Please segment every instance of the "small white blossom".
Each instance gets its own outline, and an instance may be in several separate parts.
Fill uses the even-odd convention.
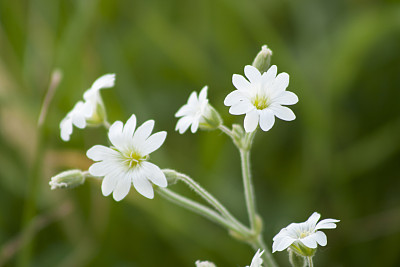
[[[196,266],[197,267],[215,267],[217,266],[213,263],[208,261],[202,261],[198,260],[195,262]]]
[[[250,266],[246,266],[249,267],[262,267],[263,261],[263,259],[261,257],[264,252],[264,251],[257,250],[257,251],[253,258]]]
[[[198,130],[199,124],[203,122],[207,111],[207,107],[208,103],[207,94],[208,87],[204,86],[200,92],[197,98],[197,92],[193,91],[190,96],[187,103],[179,109],[175,115],[175,117],[183,117],[178,120],[175,130],[182,134],[191,126],[191,132],[194,133]]]
[[[289,247],[293,244],[294,245],[306,246],[308,248],[313,249],[317,248],[317,243],[321,246],[326,246],[327,242],[327,237],[323,232],[317,230],[324,229],[332,229],[336,228],[336,223],[340,220],[332,219],[325,219],[317,223],[320,218],[321,214],[314,212],[309,218],[306,222],[298,223],[293,223],[288,226],[280,231],[273,239],[273,252],[278,251],[282,251]]]
[[[158,166],[147,161],[149,154],[158,149],[164,143],[167,133],[163,131],[151,135],[154,125],[154,120],[148,120],[135,130],[136,126],[136,118],[133,114],[124,126],[121,121],[114,122],[109,129],[108,136],[113,146],[111,148],[100,145],[95,145],[87,151],[87,156],[91,159],[98,162],[94,163],[89,169],[89,173],[94,176],[100,177],[104,177],[101,187],[104,196],[109,196],[113,191],[113,198],[117,201],[121,200],[128,194],[132,183],[137,192],[150,199],[154,198],[154,191],[151,183],[161,187],[167,187],[167,181],[165,176]]]
[[[73,130],[73,125],[81,129],[85,128],[89,124],[97,124],[102,123],[105,118],[104,104],[101,98],[99,90],[105,88],[109,88],[114,86],[115,78],[115,74],[106,74],[97,79],[89,89],[83,94],[84,102],[80,101],[73,108],[60,123],[61,138],[65,141],[69,141],[71,135]]]
[[[240,115],[245,114],[244,125],[246,132],[252,132],[257,128],[258,123],[263,131],[267,131],[271,129],[275,121],[275,116],[286,121],[291,121],[295,119],[295,115],[292,110],[281,105],[292,105],[298,103],[298,97],[292,92],[286,91],[289,81],[289,75],[286,73],[281,73],[277,75],[277,67],[274,65],[268,69],[268,71],[262,74],[254,67],[249,65],[244,67],[244,73],[248,80],[241,75],[234,74],[232,78],[233,85],[238,89],[227,95],[224,101],[225,106],[230,106],[229,112],[234,115]]]

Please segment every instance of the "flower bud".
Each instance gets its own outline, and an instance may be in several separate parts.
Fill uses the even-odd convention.
[[[199,124],[199,128],[203,130],[214,130],[218,128],[222,123],[222,119],[219,113],[209,104],[207,104],[207,106],[205,108],[204,114],[201,119]]]
[[[268,45],[263,45],[261,50],[257,55],[254,60],[252,64],[253,67],[255,67],[262,73],[266,72],[269,69],[271,60],[272,52],[267,46]]]
[[[51,190],[53,190],[59,188],[73,188],[79,186],[83,184],[85,180],[85,176],[83,172],[80,170],[74,169],[76,170],[70,170],[62,172],[52,177],[50,182],[49,183],[50,187],[51,185]]]

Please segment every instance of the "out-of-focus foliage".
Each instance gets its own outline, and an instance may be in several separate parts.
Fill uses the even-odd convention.
[[[233,88],[231,81],[232,73],[243,74],[243,67],[251,62],[264,43],[275,52],[271,62],[290,75],[289,90],[296,93],[301,101],[293,108],[298,118],[293,122],[278,121],[270,132],[257,134],[252,157],[258,209],[265,222],[264,233],[268,245],[279,230],[290,223],[304,221],[315,210],[325,218],[342,219],[336,230],[327,231],[329,246],[320,249],[315,259],[315,266],[400,266],[400,114],[397,107],[400,97],[400,6],[397,1],[237,0],[156,0],[144,1],[80,0],[0,0],[0,265],[17,266],[193,266],[196,259],[208,259],[220,266],[246,266],[254,254],[247,245],[237,242],[218,226],[167,202],[156,195],[155,200],[147,200],[132,190],[128,198],[119,203],[102,196],[99,183],[91,181],[76,189],[50,191],[49,178],[66,169],[87,169],[91,163],[84,152],[93,145],[107,142],[105,129],[74,130],[70,143],[61,142],[58,124],[96,78],[105,73],[117,73],[116,88],[101,92],[111,120],[125,120],[134,112],[141,123],[148,119],[156,119],[155,130],[168,130],[167,143],[150,159],[163,168],[173,168],[189,174],[213,193],[243,221],[247,221],[242,190],[238,154],[228,138],[217,132],[178,135],[174,130],[176,121],[174,114],[192,92],[208,84],[210,101],[220,112],[226,124],[242,123],[242,118],[230,116],[222,103],[224,98]],[[46,122],[40,131],[37,127],[39,112],[52,72],[56,67],[62,71],[63,78],[50,105]],[[286,252],[275,254],[282,266],[288,266]],[[182,193],[191,196],[192,192],[174,184]]]

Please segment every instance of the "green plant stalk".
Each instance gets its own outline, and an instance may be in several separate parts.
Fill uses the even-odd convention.
[[[248,215],[250,223],[250,227],[253,232],[256,228],[256,214],[255,197],[250,168],[250,150],[240,149],[240,153],[242,170],[244,190]]]
[[[308,264],[309,267],[313,267],[314,266],[312,258],[312,256],[308,256],[307,258]]]
[[[251,244],[251,245],[255,251],[256,250],[260,249],[264,251],[264,252],[262,256],[264,260],[264,264],[267,266],[272,267],[276,267],[278,266],[275,260],[272,255],[272,254],[266,246],[261,234],[260,234],[256,240],[252,243]]]
[[[227,219],[237,227],[244,234],[250,235],[251,231],[245,226],[238,221],[218,200],[187,175],[180,173],[176,172],[178,179],[185,183],[212,206],[224,217]]]
[[[170,201],[182,207],[192,211],[208,219],[217,223],[226,228],[236,232],[241,233],[241,229],[240,229],[235,225],[231,222],[224,218],[216,212],[209,208],[195,201],[189,199],[176,193],[169,189],[165,188],[158,187],[157,190],[161,196]]]

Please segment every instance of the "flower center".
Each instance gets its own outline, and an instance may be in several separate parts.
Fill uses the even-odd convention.
[[[124,156],[124,163],[128,166],[126,167],[130,168],[130,169],[135,167],[143,161],[146,160],[147,156],[144,157],[142,156],[138,153],[134,151],[133,151],[129,154],[122,155]]]
[[[261,95],[257,94],[253,100],[253,105],[259,110],[263,110],[269,106],[268,99],[266,96]]]
[[[300,238],[306,238],[304,237],[308,236],[309,233],[302,232],[300,235]]]

